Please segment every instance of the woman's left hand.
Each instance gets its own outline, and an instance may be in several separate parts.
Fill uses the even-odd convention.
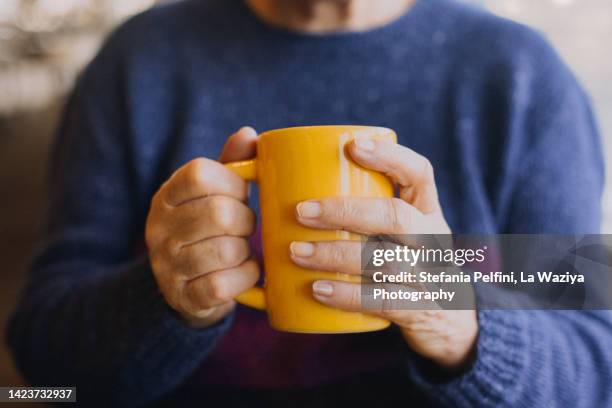
[[[385,174],[400,186],[400,198],[355,198],[349,197],[316,199],[300,203],[295,210],[297,219],[302,225],[312,228],[332,230],[345,230],[365,235],[398,234],[451,234],[450,228],[446,222],[439,202],[432,164],[426,158],[407,148],[389,141],[377,141],[360,139],[351,143],[348,149],[353,159],[362,166]],[[444,310],[387,310],[382,309],[374,311],[366,311],[386,318],[399,326],[408,345],[418,354],[451,371],[461,370],[471,361],[478,332],[477,312],[473,310],[448,311]],[[357,275],[362,274],[361,263],[361,243],[357,241],[333,241],[329,242],[294,242],[291,246],[291,259],[298,265],[308,269],[331,271]],[[330,280],[313,282],[313,296],[320,302],[331,307],[351,311],[361,311],[361,284]]]

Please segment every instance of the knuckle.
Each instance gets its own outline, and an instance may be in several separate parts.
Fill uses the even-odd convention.
[[[156,247],[161,237],[160,230],[155,222],[149,221],[146,226],[145,231],[145,240],[146,244],[149,249]]]
[[[232,239],[228,237],[223,237],[214,247],[214,255],[216,263],[222,268],[229,267],[235,265],[239,259],[241,255],[242,249],[242,245],[241,240]]]
[[[231,227],[233,219],[232,212],[232,205],[231,200],[223,196],[212,196],[207,198],[208,207],[213,224],[218,227],[224,231]]]
[[[225,240],[221,240],[213,246],[213,256],[215,263],[219,268],[224,269],[225,265],[231,264],[233,256],[233,249],[231,244]]]
[[[337,215],[340,220],[346,220],[354,218],[356,214],[356,209],[351,200],[345,199],[338,199],[336,203]]]
[[[164,293],[164,298],[170,307],[176,311],[181,312],[187,311],[191,308],[184,304],[186,303],[183,297],[170,293]]]
[[[259,266],[257,262],[254,260],[250,260],[246,262],[245,261],[244,268],[245,273],[250,279],[250,283],[255,284],[256,283],[260,276]]]
[[[328,246],[325,257],[326,262],[333,266],[339,266],[345,264],[345,252],[341,246],[332,244]]]
[[[163,240],[164,234],[164,229],[162,225],[163,215],[158,207],[159,197],[157,193],[152,200],[151,207],[147,216],[145,227],[145,242],[148,248],[154,247],[159,244],[160,241]]]
[[[159,275],[163,274],[166,269],[166,263],[163,258],[163,257],[158,254],[159,253],[154,252],[149,254],[149,262],[154,275]]]
[[[179,284],[177,279],[171,276],[165,276],[159,283],[160,289],[167,303],[174,309],[178,311],[187,310],[184,300],[184,296],[182,294],[181,285]]]
[[[206,288],[208,301],[215,303],[223,303],[227,301],[231,300],[226,282],[222,275],[214,274],[206,277]]]
[[[356,308],[361,308],[361,296],[360,292],[356,286],[354,289],[350,291],[349,298],[349,303],[353,308],[358,309]]]
[[[179,276],[177,275],[179,274],[172,273],[168,273],[166,279],[165,279],[167,287],[172,291],[179,294],[180,288],[184,287],[183,286],[183,282]]]
[[[180,267],[179,267],[181,275],[185,278],[190,279],[190,278],[198,276],[202,267],[202,261],[193,247],[189,246],[184,249],[181,254]]]
[[[405,207],[406,203],[402,200],[398,198],[392,198],[386,201],[387,207],[384,212],[384,216],[386,217],[385,224],[388,225],[390,232],[396,234],[400,234],[405,232],[404,224],[408,221],[406,219],[406,215]]]
[[[232,215],[233,214],[227,227],[232,229],[235,235],[246,236],[251,235],[255,231],[256,221],[256,217],[253,211],[249,208],[244,205],[245,204],[235,202],[234,210],[232,211]]]
[[[150,201],[149,212],[149,217],[154,216],[156,215],[157,211],[156,211],[159,206],[160,202],[162,202],[161,196],[162,194],[160,189],[153,195]]]
[[[195,284],[189,284],[185,286],[182,294],[176,296],[175,301],[177,305],[178,309],[187,312],[192,313],[202,309],[206,309],[207,305],[202,300],[201,292]]]
[[[187,164],[185,169],[187,182],[190,185],[195,187],[207,184],[206,176],[208,172],[207,170],[210,166],[211,159],[201,158],[197,158],[192,160]]]
[[[165,187],[166,189],[167,182],[164,182],[155,192],[152,196],[150,200],[150,205],[149,209],[151,213],[155,208],[157,208],[161,202],[163,202],[162,196],[163,198]]]
[[[422,184],[427,184],[431,183],[434,179],[434,168],[430,160],[424,157],[423,160],[423,169],[421,175],[421,180],[420,180]]]
[[[160,252],[171,258],[178,256],[182,247],[182,241],[177,238],[172,236],[166,238],[163,244],[163,247]]]

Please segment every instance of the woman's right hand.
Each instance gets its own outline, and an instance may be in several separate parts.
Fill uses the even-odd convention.
[[[225,145],[219,162],[204,158],[194,159],[176,171],[161,187],[153,197],[146,225],[146,241],[153,273],[166,302],[190,325],[197,328],[208,327],[225,317],[235,306],[234,298],[255,284],[259,276],[259,268],[257,262],[251,259],[248,238],[254,231],[255,216],[246,204],[248,191],[246,182],[220,163],[252,158],[255,154],[256,132],[249,127],[241,129],[229,138]]]

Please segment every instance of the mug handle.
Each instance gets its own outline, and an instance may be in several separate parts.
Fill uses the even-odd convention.
[[[235,298],[236,301],[244,305],[260,310],[266,310],[265,289],[258,287],[252,287]],[[251,160],[239,161],[225,164],[225,167],[233,171],[246,181],[256,182],[257,175],[256,174],[257,162],[256,158]]]

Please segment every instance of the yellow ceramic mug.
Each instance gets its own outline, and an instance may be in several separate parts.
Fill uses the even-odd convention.
[[[260,185],[260,199],[265,275],[265,288],[253,288],[236,298],[240,303],[267,311],[271,326],[282,331],[306,333],[344,333],[380,330],[390,326],[388,321],[371,315],[341,311],[324,306],[312,298],[312,283],[316,280],[355,280],[346,274],[309,270],[296,266],[289,258],[289,247],[292,241],[360,240],[360,236],[343,231],[328,231],[309,229],[297,223],[295,215],[296,204],[311,199],[342,196],[363,197],[392,197],[394,192],[392,182],[382,174],[368,170],[356,164],[345,151],[345,145],[356,137],[397,141],[395,133],[390,129],[360,126],[314,126],[273,130],[260,135],[257,146],[257,159],[226,164],[246,180],[255,181]]]

